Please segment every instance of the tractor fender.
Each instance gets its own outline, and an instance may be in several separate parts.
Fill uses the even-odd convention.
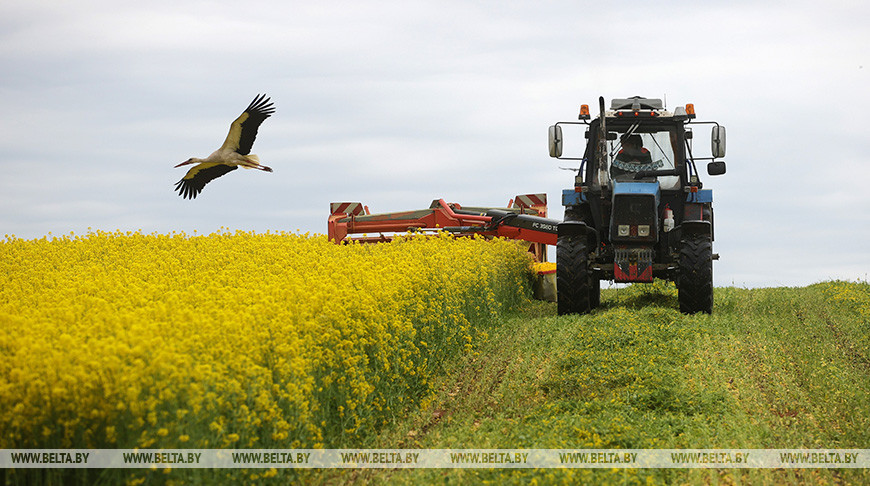
[[[574,237],[585,236],[589,248],[593,249],[598,247],[598,237],[597,232],[581,221],[565,221],[558,224],[558,237]]]
[[[697,221],[684,221],[680,226],[681,233],[683,239],[696,235],[712,236],[712,221],[705,221],[699,220]]]

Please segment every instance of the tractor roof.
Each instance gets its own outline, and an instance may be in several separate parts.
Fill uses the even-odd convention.
[[[611,103],[611,110],[663,110],[664,106],[661,99],[650,99],[637,96],[625,99],[613,99]]]
[[[612,99],[610,110],[605,113],[607,118],[611,118],[642,121],[643,120],[660,119],[683,120],[694,118],[694,112],[693,105],[687,105],[687,107],[679,107],[673,112],[667,111],[661,99],[645,98],[639,96],[635,96],[630,98],[616,99]]]
[[[638,96],[627,98],[612,99],[610,109],[603,114],[609,119],[622,119],[627,120],[632,119],[636,120],[669,119],[673,121],[685,121],[695,118],[694,105],[690,104],[677,107],[673,112],[667,111],[661,99],[653,98],[645,98]],[[585,104],[581,106],[579,120],[591,120],[589,105]]]

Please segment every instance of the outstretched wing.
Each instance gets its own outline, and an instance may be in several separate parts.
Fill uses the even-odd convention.
[[[206,184],[212,180],[236,169],[238,166],[218,163],[201,163],[191,168],[183,178],[177,183],[175,188],[183,198],[188,198],[193,199],[201,192]]]
[[[270,116],[276,111],[269,99],[264,94],[258,96],[253,100],[242,114],[232,123],[226,139],[221,148],[231,150],[243,155],[248,155],[256,138],[258,129],[264,120]]]

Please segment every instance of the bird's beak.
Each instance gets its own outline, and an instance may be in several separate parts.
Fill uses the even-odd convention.
[[[191,161],[185,161],[173,167],[176,168],[192,163],[191,162]]]

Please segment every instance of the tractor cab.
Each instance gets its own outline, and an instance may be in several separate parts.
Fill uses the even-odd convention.
[[[582,105],[578,122],[560,122],[550,127],[550,156],[565,160],[581,160],[578,176],[588,186],[611,187],[617,181],[657,180],[664,189],[678,189],[700,181],[693,161],[725,157],[725,129],[714,122],[695,122],[694,104],[678,107],[673,111],[665,110],[662,100],[634,97],[612,100],[610,109],[605,111],[602,105],[602,115],[590,122],[589,105]],[[562,126],[586,125],[584,136],[588,141],[581,157],[563,156],[563,143]],[[693,158],[692,149],[693,130],[689,123],[697,125],[708,124],[715,125],[711,134],[712,157]],[[708,175],[721,175],[726,169],[723,161],[708,163]]]

